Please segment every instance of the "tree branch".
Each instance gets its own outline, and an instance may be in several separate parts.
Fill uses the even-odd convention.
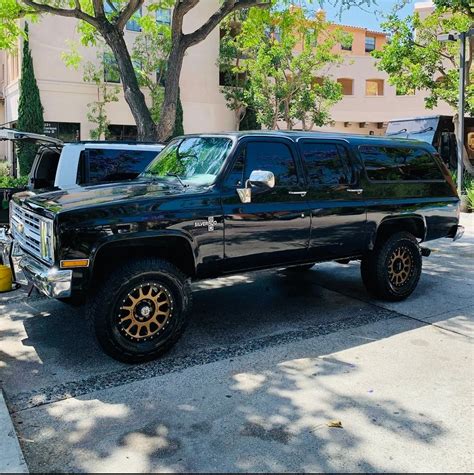
[[[271,1],[247,0],[225,0],[220,9],[210,16],[208,20],[199,28],[192,33],[183,36],[183,41],[187,48],[188,47],[192,46],[204,40],[217,26],[227,15],[235,11],[252,7],[266,8],[271,6]],[[196,0],[189,0],[189,3],[194,3],[194,5],[198,3]]]
[[[452,56],[446,54],[439,51],[439,55],[444,58],[449,60],[453,65],[456,69],[457,67],[456,62]],[[411,45],[412,44],[417,47],[422,48],[426,48],[426,46],[421,44],[414,41],[411,41]]]
[[[94,11],[96,18],[104,18],[105,16],[104,5],[102,0],[92,0]],[[79,2],[79,0],[75,0],[76,4],[76,9]]]
[[[32,8],[38,13],[46,13],[60,16],[76,18],[85,21],[89,23],[95,27],[98,27],[98,23],[95,17],[93,17],[84,12],[79,8],[77,8],[78,1],[76,1],[76,9],[66,9],[54,7],[45,4],[37,3],[31,0],[21,0],[24,4]]]
[[[116,27],[122,32],[126,24],[137,10],[144,4],[144,0],[129,0],[126,6],[120,13],[115,22]]]
[[[116,7],[111,0],[106,0],[106,1],[109,6],[114,12],[118,12],[117,8]]]

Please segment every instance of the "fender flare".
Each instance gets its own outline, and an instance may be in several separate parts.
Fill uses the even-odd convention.
[[[413,213],[408,214],[394,215],[384,217],[380,222],[376,223],[376,227],[372,232],[370,236],[369,245],[371,249],[373,249],[378,235],[381,227],[387,225],[388,222],[390,226],[398,221],[404,221],[411,220],[420,223],[423,229],[421,240],[422,241],[426,240],[427,230],[427,225],[425,216],[421,214]]]
[[[193,268],[196,269],[199,254],[199,250],[197,244],[190,234],[177,230],[161,230],[159,231],[142,231],[124,234],[115,234],[111,236],[107,236],[107,238],[98,242],[92,249],[90,255],[90,265],[89,270],[91,274],[93,273],[96,260],[101,251],[112,246],[123,247],[129,242],[137,243],[139,241],[143,243],[152,244],[153,239],[161,239],[169,237],[182,239],[189,246],[193,260]]]

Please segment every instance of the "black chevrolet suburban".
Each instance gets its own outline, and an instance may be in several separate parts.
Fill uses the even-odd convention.
[[[459,224],[459,200],[448,172],[431,145],[413,140],[314,133],[254,132],[191,135],[174,139],[150,164],[138,178],[124,183],[100,185],[29,196],[28,192],[15,195],[11,205],[11,229],[15,252],[22,254],[20,265],[29,280],[47,296],[72,302],[82,299],[86,302],[86,313],[100,345],[110,355],[125,362],[138,362],[157,357],[171,347],[180,336],[190,316],[191,298],[190,281],[245,271],[276,267],[288,267],[297,270],[309,269],[315,262],[360,260],[362,278],[369,292],[380,299],[403,300],[413,292],[421,275],[422,259],[429,251],[420,247],[420,243],[440,238],[458,239],[464,231]]]

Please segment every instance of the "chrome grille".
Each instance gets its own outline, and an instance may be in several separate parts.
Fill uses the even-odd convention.
[[[12,202],[10,217],[10,226],[14,239],[17,241],[21,248],[31,253],[41,259],[40,234],[40,217],[36,214],[29,211],[19,206]]]

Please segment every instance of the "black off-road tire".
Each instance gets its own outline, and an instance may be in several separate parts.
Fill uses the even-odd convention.
[[[369,293],[379,299],[391,301],[400,301],[405,299],[412,294],[416,287],[420,278],[422,270],[422,257],[420,248],[416,239],[413,235],[407,232],[399,232],[390,236],[385,240],[376,244],[374,250],[365,255],[362,259],[361,264],[361,275],[365,286]],[[410,261],[409,271],[402,273],[400,278],[404,281],[397,284],[392,281],[396,277],[390,276],[390,269],[393,264],[392,257],[401,252]]]
[[[88,298],[86,305],[86,315],[93,333],[102,349],[110,356],[117,360],[128,363],[137,363],[152,360],[165,353],[175,344],[182,334],[189,319],[190,309],[192,305],[192,296],[189,278],[174,265],[165,260],[153,258],[132,260],[125,262],[121,266],[103,274],[102,281],[97,284]],[[120,318],[121,306],[129,294],[135,288],[146,287],[149,283],[153,284],[154,289],[164,289],[171,302],[170,309],[170,315],[165,326],[157,334],[146,341],[134,341],[120,325]]]

